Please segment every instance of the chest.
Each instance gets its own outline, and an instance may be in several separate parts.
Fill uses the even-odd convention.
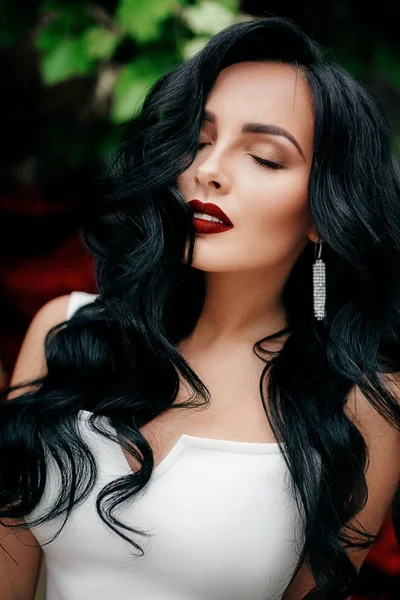
[[[222,351],[203,355],[184,356],[191,367],[206,386],[210,394],[211,399],[210,403],[199,408],[171,408],[156,417],[140,429],[142,433],[153,449],[155,467],[162,462],[184,434],[200,437],[231,441],[269,443],[276,441],[268,422],[260,391],[260,383],[265,365],[253,352],[251,348],[227,352]],[[181,379],[179,391],[174,404],[185,402],[191,397],[192,392],[185,381]],[[127,461],[134,471],[139,466],[131,456],[126,454]],[[263,387],[266,385],[265,377]]]

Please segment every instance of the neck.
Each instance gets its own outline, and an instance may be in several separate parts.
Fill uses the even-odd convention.
[[[228,344],[244,345],[253,344],[257,341],[287,326],[286,315],[281,300],[282,290],[288,273],[278,273],[275,269],[273,273],[257,272],[242,272],[206,273],[206,293],[204,307],[195,328],[190,336],[190,343],[198,349],[204,350]]]

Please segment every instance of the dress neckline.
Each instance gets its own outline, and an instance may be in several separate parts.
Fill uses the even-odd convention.
[[[183,433],[168,453],[152,471],[152,479],[158,477],[165,472],[183,450],[184,448],[189,446],[217,451],[228,452],[235,454],[250,455],[269,455],[282,456],[282,448],[286,448],[286,444],[282,442],[251,442],[202,437]],[[130,473],[132,473],[132,469],[122,448],[119,444],[114,444],[117,446],[118,452],[122,457],[124,462],[124,466],[128,467]],[[95,413],[85,410],[79,410],[78,417],[86,422]],[[111,425],[109,425],[113,435],[116,435],[116,431]]]

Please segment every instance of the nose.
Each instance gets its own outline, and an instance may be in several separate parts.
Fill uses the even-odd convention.
[[[215,156],[210,154],[207,158],[200,163],[195,174],[195,180],[197,184],[199,184],[205,188],[209,188],[216,189],[223,193],[229,191],[231,183],[227,171],[221,168],[221,161],[216,158]]]

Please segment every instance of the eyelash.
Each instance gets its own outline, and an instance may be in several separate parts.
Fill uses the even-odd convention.
[[[261,158],[250,154],[249,156],[259,165],[265,168],[269,168],[274,170],[278,170],[283,168],[281,164],[264,159]],[[206,145],[211,145],[207,143],[199,143],[198,148],[199,150],[203,149]]]
[[[264,159],[261,158],[254,155],[250,155],[253,160],[258,164],[263,167],[265,167],[270,168],[274,170],[278,170],[283,168],[281,164]]]

